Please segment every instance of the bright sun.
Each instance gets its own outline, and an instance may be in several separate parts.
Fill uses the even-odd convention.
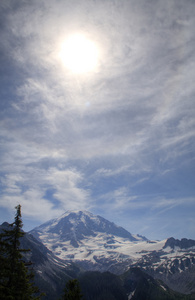
[[[96,69],[98,61],[98,49],[94,42],[88,39],[84,36],[79,34],[77,34],[70,36],[62,45],[62,46],[60,54],[62,60],[64,64],[71,72],[79,74],[88,72],[93,71]]]

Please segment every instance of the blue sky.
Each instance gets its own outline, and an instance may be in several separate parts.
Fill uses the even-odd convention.
[[[71,0],[55,0],[30,1],[2,0],[0,4],[0,132],[0,223],[13,220],[15,206],[20,203],[22,207],[24,229],[28,230],[71,209],[87,210],[100,215],[134,233],[139,233],[151,239],[163,239],[172,236],[179,238],[185,237],[195,239],[195,164],[194,160],[195,140],[195,51],[195,2],[175,0],[105,0]],[[99,50],[98,66],[95,70],[76,75],[66,68],[59,56],[60,46],[67,37],[78,32],[96,44]]]

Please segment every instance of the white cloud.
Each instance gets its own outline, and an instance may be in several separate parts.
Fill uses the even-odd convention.
[[[90,206],[89,196],[89,192],[79,186],[83,179],[81,174],[77,171],[72,169],[61,170],[53,167],[54,168],[45,169],[41,167],[41,161],[39,166],[23,166],[19,169],[14,169],[3,178],[2,183],[3,188],[2,191],[1,205],[9,209],[13,209],[19,202],[22,206],[24,216],[28,216],[35,219],[48,219],[69,209],[73,209],[86,208]],[[47,191],[51,191],[53,191],[51,195],[47,197]]]

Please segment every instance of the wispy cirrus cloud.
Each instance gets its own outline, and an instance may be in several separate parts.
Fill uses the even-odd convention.
[[[180,1],[121,1],[56,1],[52,0],[27,2],[7,1],[3,0],[0,5],[1,9],[1,72],[2,76],[1,87],[0,133],[2,142],[1,147],[1,186],[2,206],[9,208],[19,201],[23,203],[25,215],[40,218],[45,209],[45,218],[49,218],[64,210],[74,208],[91,208],[95,211],[101,208],[105,217],[110,209],[114,213],[127,211],[131,216],[131,211],[140,210],[139,219],[142,209],[142,217],[146,220],[144,209],[150,214],[152,210],[156,213],[162,209],[173,210],[182,199],[191,199],[194,192],[191,178],[194,172],[192,166],[194,147],[194,79],[195,75],[194,68],[195,59],[194,52],[194,2],[188,1],[184,4]],[[59,57],[61,43],[68,35],[78,31],[94,41],[99,46],[100,58],[98,68],[94,73],[77,76],[66,70]],[[30,203],[34,207],[30,211]]]

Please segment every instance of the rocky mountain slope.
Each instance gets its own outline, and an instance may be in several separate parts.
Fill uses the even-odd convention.
[[[30,234],[26,233],[20,240],[20,249],[29,249],[30,251],[22,253],[26,262],[30,262],[29,268],[32,269],[35,276],[34,280],[36,286],[38,286],[41,291],[46,293],[45,299],[50,300],[57,299],[56,296],[61,294],[64,288],[66,283],[69,279],[77,277],[81,270],[75,265],[61,259],[57,257],[46,247],[39,241]],[[0,227],[0,233],[4,230],[9,230],[9,224],[5,221]]]
[[[171,288],[178,291],[178,292],[187,293],[195,292],[195,241],[191,240],[183,239],[180,241],[173,238],[168,238],[162,248],[162,249],[144,253],[142,257],[135,262],[134,265],[141,268],[154,277],[162,280]]]
[[[39,240],[58,257],[75,263],[81,266],[85,270],[109,271],[115,274],[121,274],[128,270],[130,266],[140,267],[149,274],[158,279],[162,279],[167,285],[176,290],[181,292],[188,293],[195,291],[194,277],[195,259],[195,241],[184,239],[180,241],[173,238],[161,241],[148,241],[146,238],[131,234],[123,228],[112,223],[99,216],[97,216],[85,211],[70,211],[58,218],[50,221],[32,230],[31,234]]]

